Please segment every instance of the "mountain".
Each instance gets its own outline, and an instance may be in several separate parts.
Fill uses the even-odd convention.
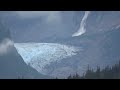
[[[42,79],[47,78],[51,78],[51,77],[43,75],[39,73],[34,69],[25,63],[22,58],[18,53],[12,44],[10,44],[10,40],[11,38],[9,30],[5,28],[2,24],[1,22],[0,24],[0,78],[3,79],[16,79],[20,78],[31,79],[38,79],[36,78]]]
[[[30,42],[47,42],[45,43],[49,42],[51,43],[56,42],[60,42],[58,41],[63,40],[71,37],[73,33],[77,32],[80,26],[80,24],[84,16],[85,11],[63,11],[59,12],[59,14],[54,13],[54,14],[46,16],[41,16],[41,15],[37,17],[31,18],[33,17],[29,18],[22,17],[19,13],[14,11],[10,12],[5,11],[7,12],[1,12],[0,13],[2,13],[1,16],[3,20],[6,24],[7,26],[8,24],[11,32],[11,35],[14,41],[17,42],[23,42],[21,43]],[[90,11],[90,13],[86,21],[86,33],[84,34],[92,34],[102,32],[100,31],[105,31],[109,30],[113,27],[117,25],[119,25],[120,21],[120,12],[118,11]],[[48,16],[49,17],[52,19],[49,21],[47,21]],[[23,15],[24,17],[24,14]],[[33,15],[34,17],[34,14]]]
[[[48,18],[45,16],[41,16],[34,18],[24,18],[20,16],[17,12],[0,12],[2,13],[1,16],[4,21],[7,24],[5,25],[9,25],[11,33],[11,35],[14,41],[19,43],[22,42],[20,43],[31,42],[53,42],[57,41],[56,42],[60,39],[65,39],[67,37],[71,37],[71,36],[75,31],[73,30],[77,30],[77,27],[79,27],[80,20],[81,20],[84,13],[85,12],[66,11],[68,12],[62,11],[61,10],[59,17],[56,18],[57,17],[55,16],[49,15],[49,17],[51,17],[52,20],[50,21],[45,20]],[[8,16],[6,16],[7,13],[12,13]],[[58,19],[57,18],[60,18],[60,20]],[[53,17],[54,17],[53,20],[52,17]],[[13,20],[11,19],[14,18]],[[75,24],[78,23],[77,25]],[[14,13],[14,17],[13,15]],[[76,21],[77,19],[77,23]]]
[[[82,47],[82,51],[77,54],[77,55],[67,58],[60,60],[62,61],[58,63],[56,62],[49,64],[51,65],[46,66],[45,70],[47,70],[49,75],[56,77],[57,75],[60,79],[61,78],[74,74],[77,73],[81,75],[87,70],[88,64],[91,68],[96,69],[97,66],[100,66],[102,70],[104,68],[108,65],[111,66],[116,63],[119,62],[120,56],[120,40],[119,42],[120,34],[120,28],[115,29],[114,27],[114,29],[104,32],[103,32],[96,34],[89,35],[85,35],[71,39],[72,44],[71,45],[75,46],[79,47],[78,46]],[[70,46],[70,39],[68,42]],[[66,42],[67,44],[67,41]],[[78,42],[79,41],[81,42]]]
[[[53,62],[48,65],[45,66],[44,71],[46,71],[46,75],[49,75],[55,77],[64,78],[69,75],[78,72],[79,74],[83,74],[86,70],[89,64],[92,68],[96,69],[96,66],[101,66],[99,67],[103,68],[107,65],[111,65],[117,63],[120,57],[119,53],[120,53],[119,45],[120,43],[119,39],[120,35],[120,12],[118,11],[90,11],[90,13],[86,20],[86,27],[85,25],[86,32],[83,34],[77,37],[72,37],[73,33],[77,32],[80,27],[80,24],[84,16],[85,11],[61,11],[59,14],[60,21],[57,16],[57,21],[54,16],[54,20],[49,20],[52,22],[47,22],[46,20],[47,16],[41,16],[34,18],[24,18],[20,16],[17,12],[12,12],[17,14],[15,18],[11,23],[10,20],[5,18],[5,16],[4,15],[4,19],[10,26],[11,24],[10,30],[12,38],[16,43],[26,43],[30,42],[43,43],[57,43],[65,45],[69,45],[82,48],[82,51],[79,52],[75,55],[71,57],[63,58],[65,59],[60,60],[60,62]],[[40,61],[35,61],[37,62],[31,62],[33,63],[37,63]],[[36,58],[41,57],[39,54]],[[46,56],[44,57],[47,57],[47,53]]]
[[[119,61],[120,55],[120,51],[119,47],[120,42],[118,39],[120,36],[120,29],[117,25],[116,27],[110,30],[95,34],[89,35],[83,35],[78,37],[70,38],[72,39],[65,40],[67,45],[69,45],[68,51],[67,49],[68,54],[71,53],[70,49],[70,45],[76,47],[74,46],[81,48],[81,50],[79,50],[76,48],[78,50],[75,55],[69,56],[71,57],[61,58],[64,57],[66,49],[62,46],[58,44],[52,43],[54,44],[46,43],[40,43],[34,45],[34,43],[29,45],[29,43],[24,43],[23,45],[18,43],[19,46],[18,47],[16,43],[16,48],[18,48],[18,51],[22,57],[24,57],[25,62],[26,61],[28,56],[27,57],[27,52],[28,53],[32,54],[30,55],[31,57],[33,56],[32,60],[29,63],[29,65],[33,67],[40,72],[54,77],[63,78],[70,75],[70,74],[79,73],[80,75],[84,73],[89,65],[91,68],[96,69],[97,65],[101,67],[101,69],[109,65],[111,66]],[[40,67],[44,65],[44,69]],[[26,48],[24,48],[25,46],[26,44]],[[60,56],[60,61],[59,59]],[[24,54],[25,52],[26,54]],[[75,50],[74,51],[75,53]],[[33,54],[34,53],[36,54]],[[43,64],[40,64],[41,63]]]

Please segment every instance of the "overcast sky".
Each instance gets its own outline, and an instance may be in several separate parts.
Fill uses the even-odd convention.
[[[34,18],[42,16],[45,16],[47,21],[49,22],[54,21],[60,21],[61,20],[60,11],[17,11],[18,15],[23,18]]]

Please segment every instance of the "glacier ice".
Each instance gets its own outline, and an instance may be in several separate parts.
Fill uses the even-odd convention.
[[[15,43],[14,45],[18,52],[21,56],[25,62],[25,63],[30,65],[30,66],[34,68],[39,72],[43,74],[45,74],[44,68],[47,64],[48,65],[53,62],[57,62],[63,59],[64,58],[70,57],[77,54],[77,53],[80,49],[81,48],[67,45],[58,44],[54,43]]]

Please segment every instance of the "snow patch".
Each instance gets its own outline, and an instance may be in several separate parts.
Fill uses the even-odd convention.
[[[86,27],[85,29],[86,23],[86,21],[90,13],[90,11],[85,11],[85,14],[83,18],[82,19],[81,24],[80,22],[80,27],[77,32],[75,32],[72,36],[72,37],[79,36],[85,33],[86,31]]]

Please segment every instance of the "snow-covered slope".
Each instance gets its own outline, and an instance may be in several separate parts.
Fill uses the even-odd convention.
[[[80,48],[67,45],[56,44],[52,43],[15,43],[14,45],[16,48],[19,54],[21,55],[25,62],[34,68],[39,72],[43,74],[44,74],[48,73],[44,71],[44,67],[47,65],[48,65],[53,62],[58,62],[64,58],[70,57],[77,54],[77,53],[80,49]]]

